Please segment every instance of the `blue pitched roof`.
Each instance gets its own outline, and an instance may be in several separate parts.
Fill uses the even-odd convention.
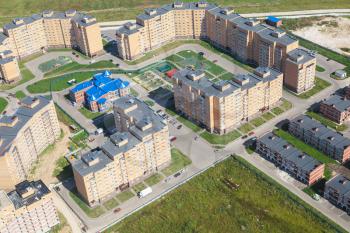
[[[278,21],[282,20],[274,16],[268,16],[267,19],[269,21],[275,23],[280,22]]]
[[[71,89],[71,92],[75,93],[80,91],[84,89],[93,85],[93,83],[90,79],[89,81],[86,81],[76,85],[75,87]]]
[[[98,100],[97,103],[100,104],[105,104],[107,100],[104,98],[102,98]]]

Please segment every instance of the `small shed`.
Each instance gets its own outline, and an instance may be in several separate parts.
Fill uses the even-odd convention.
[[[166,75],[170,78],[174,77],[173,76],[177,71],[177,69],[175,68],[171,69],[170,71],[166,72]]]
[[[278,27],[282,25],[282,21],[281,19],[274,16],[268,16],[266,20],[265,20],[267,24],[271,26]]]
[[[347,77],[347,73],[343,70],[339,70],[335,71],[334,75],[339,78],[343,79]]]

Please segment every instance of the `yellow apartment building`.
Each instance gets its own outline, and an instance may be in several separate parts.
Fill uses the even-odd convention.
[[[241,61],[262,67],[271,67],[283,72],[284,76],[298,81],[288,86],[291,90],[305,90],[309,89],[308,83],[314,83],[314,78],[302,72],[294,72],[292,68],[286,69],[287,59],[293,56],[299,48],[298,41],[279,28],[275,28],[265,24],[260,23],[258,20],[245,18],[234,12],[233,8],[221,8],[214,4],[205,2],[193,2],[191,3],[179,2],[165,5],[159,8],[150,9],[146,9],[145,12],[136,17],[136,24],[128,23],[116,31],[117,49],[118,55],[123,59],[132,60],[141,56],[146,52],[159,47],[171,41],[178,39],[202,39],[207,41],[219,48],[223,49]],[[308,62],[304,63],[299,62],[301,67],[308,67],[308,74],[312,74],[315,67],[310,66]]]
[[[247,121],[261,112],[268,109],[276,104],[281,99],[282,95],[283,74],[271,68],[263,68],[259,67],[252,73],[234,76],[230,81],[222,80],[216,83],[209,81],[205,76],[203,71],[188,68],[178,71],[173,77],[173,86],[175,107],[177,111],[194,121],[206,127],[208,131],[223,134],[229,132],[240,124]]]
[[[49,232],[55,225],[59,224],[59,219],[53,200],[51,192],[41,180],[28,182],[27,180],[15,185],[15,189],[8,193],[2,190],[0,192],[0,233],[34,232],[38,233]]]
[[[71,158],[70,161],[73,169],[74,177],[78,192],[88,204],[92,206],[108,199],[117,193],[139,182],[170,164],[171,158],[168,126],[165,121],[154,112],[150,107],[140,100],[129,96],[125,96],[120,98],[114,102],[114,111],[118,132],[114,134],[101,146],[101,150],[91,151],[83,155],[77,159]]]
[[[26,179],[31,169],[33,164],[37,159],[39,154],[45,150],[49,145],[54,143],[60,136],[60,129],[58,120],[53,102],[41,96],[36,97],[27,97],[21,100],[20,106],[13,115],[9,116],[6,115],[0,118],[0,188],[7,190],[11,188],[16,184]]]

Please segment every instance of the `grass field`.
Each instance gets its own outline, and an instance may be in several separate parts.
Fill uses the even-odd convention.
[[[183,124],[187,127],[194,131],[194,132],[198,132],[203,129],[201,128],[194,123],[189,120],[188,120],[184,117],[180,116],[176,118],[178,119],[177,120]]]
[[[111,199],[107,201],[104,203],[103,204],[104,207],[108,210],[110,210],[118,206],[119,204],[119,203],[116,199],[112,198]]]
[[[130,190],[125,190],[127,191],[124,191],[116,195],[117,199],[121,202],[124,202],[135,196]]]
[[[93,112],[88,109],[84,107],[83,107],[79,109],[79,112],[83,114],[86,118],[91,119],[92,119],[96,118],[104,114],[104,112]]]
[[[254,128],[251,124],[247,123],[244,124],[238,128],[238,130],[245,134],[253,130]]]
[[[22,98],[26,97],[25,93],[22,91],[17,91],[15,94],[16,98],[19,100],[24,99]]]
[[[200,134],[200,136],[212,144],[216,144],[225,145],[235,140],[241,136],[241,135],[237,130],[233,130],[233,131],[223,135],[212,134],[207,131],[204,131],[204,132]]]
[[[136,15],[141,14],[144,8],[156,7],[165,4],[169,4],[170,0],[144,1],[140,0],[136,1],[118,0],[120,1],[108,0],[103,1],[83,0],[67,0],[59,1],[55,0],[51,1],[39,0],[38,1],[30,0],[23,1],[19,0],[14,0],[12,1],[1,1],[0,16],[0,23],[7,23],[15,17],[27,16],[35,13],[39,13],[44,10],[47,9],[59,10],[64,11],[68,9],[74,9],[86,11],[96,17],[100,21],[112,21],[130,19],[134,19]],[[225,6],[230,6],[234,7],[236,12],[240,13],[255,12],[266,12],[285,11],[296,10],[346,8],[350,8],[350,4],[348,0],[327,1],[305,0],[289,0],[274,2],[267,0],[239,0],[235,1],[231,0],[216,0],[215,3]]]
[[[162,173],[167,176],[169,176],[180,170],[186,166],[192,163],[192,161],[185,155],[182,152],[175,148],[172,148],[171,151],[171,163],[169,166],[162,170]]]
[[[316,232],[343,233],[347,232],[290,192],[255,168],[241,158],[229,158],[183,185],[162,198],[145,207],[116,225],[110,228],[105,232],[144,233],[174,232],[179,233],[209,232],[213,233],[230,232],[264,232],[285,233]],[[239,190],[232,190],[222,182],[226,178],[240,185]]]
[[[8,104],[7,100],[4,98],[0,97],[0,115],[2,113]]]
[[[159,173],[155,174],[151,176],[146,179],[145,178],[145,182],[148,186],[152,186],[160,182],[164,177],[164,176]]]

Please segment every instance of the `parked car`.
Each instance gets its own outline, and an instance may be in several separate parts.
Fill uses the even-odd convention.
[[[181,175],[181,173],[179,172],[175,173],[174,176],[175,178]]]
[[[121,210],[121,208],[116,208],[116,210],[115,208],[113,212],[116,213],[120,212]]]
[[[177,138],[175,136],[171,136],[173,137],[170,137],[170,142],[172,142],[176,140]]]
[[[247,134],[250,136],[251,136],[255,134],[255,133],[256,132],[252,131]]]
[[[177,127],[178,130],[182,128],[182,125],[180,125],[178,126]]]
[[[245,139],[249,136],[245,135],[241,137],[243,138],[241,139]]]

